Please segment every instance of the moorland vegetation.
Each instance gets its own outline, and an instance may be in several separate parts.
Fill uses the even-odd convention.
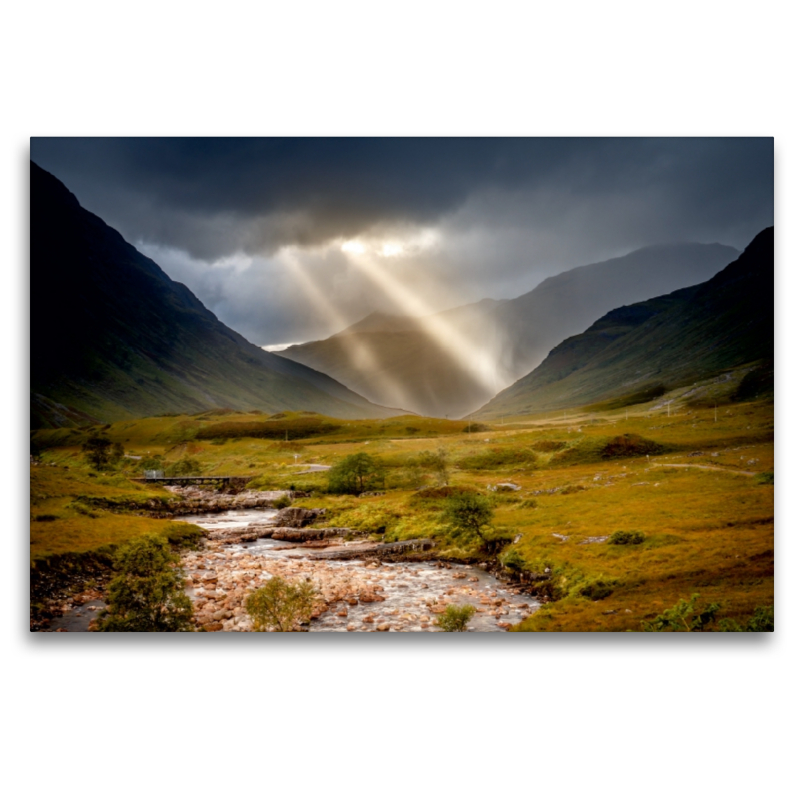
[[[681,629],[660,621],[669,609],[699,593],[703,606],[691,618],[714,606],[699,630],[755,630],[772,613],[774,558],[773,404],[770,398],[736,402],[737,385],[727,382],[727,398],[711,380],[716,406],[671,402],[669,393],[638,405],[604,411],[584,409],[494,421],[478,432],[464,432],[464,422],[407,416],[380,420],[339,420],[300,412],[275,416],[225,411],[149,418],[80,428],[38,430],[32,434],[31,501],[31,566],[34,574],[68,562],[78,575],[81,558],[108,557],[132,539],[152,533],[188,543],[200,534],[190,525],[146,515],[143,510],[170,502],[166,489],[137,483],[144,464],[154,461],[173,471],[177,464],[206,475],[241,475],[253,489],[291,489],[308,494],[293,504],[328,508],[327,525],[357,528],[376,540],[393,541],[426,537],[436,540],[436,558],[491,564],[498,573],[529,588],[548,602],[517,627],[529,631]],[[84,446],[99,435],[125,451],[98,470]],[[275,421],[284,427],[282,439],[253,434]],[[328,471],[308,472],[309,464],[331,467]],[[350,485],[336,485],[337,470]]]

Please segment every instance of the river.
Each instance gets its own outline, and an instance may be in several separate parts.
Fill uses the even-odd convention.
[[[197,611],[198,621],[209,620],[212,626],[221,630],[250,630],[250,620],[242,609],[245,596],[275,574],[292,581],[310,577],[328,602],[328,609],[310,622],[310,632],[402,631],[413,632],[436,631],[435,617],[448,604],[472,604],[477,610],[466,630],[477,632],[501,632],[530,614],[540,605],[537,599],[499,580],[480,567],[431,561],[381,563],[376,560],[316,561],[307,558],[309,552],[321,552],[317,546],[311,550],[268,539],[239,544],[208,544],[203,551],[185,555],[184,565],[191,584],[188,590]],[[277,512],[268,509],[253,509],[185,517],[181,519],[208,529],[233,529],[251,524],[269,522]]]
[[[315,561],[308,558],[310,553],[320,553],[320,547],[296,546],[266,538],[239,544],[206,541],[198,551],[185,552],[181,562],[187,576],[187,593],[192,600],[198,625],[212,631],[252,631],[252,623],[243,608],[246,596],[276,574],[288,580],[311,579],[326,602],[326,609],[312,620],[308,628],[310,632],[365,632],[370,631],[437,632],[436,617],[448,604],[471,604],[477,609],[466,630],[474,632],[502,632],[538,609],[540,601],[515,587],[505,584],[480,567],[432,561],[381,562],[376,559]],[[267,507],[179,517],[208,530],[235,530],[253,524],[269,524],[277,512]],[[90,623],[105,605],[101,598],[66,603],[63,615],[52,619],[47,629],[74,632],[87,631]]]

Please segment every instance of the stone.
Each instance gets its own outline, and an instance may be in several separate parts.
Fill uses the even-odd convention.
[[[208,632],[212,632],[221,631],[223,627],[222,623],[218,622],[211,622],[213,623],[208,623],[204,626],[204,630]]]
[[[384,622],[377,625],[376,630],[382,632],[390,631],[391,629],[389,624]]]

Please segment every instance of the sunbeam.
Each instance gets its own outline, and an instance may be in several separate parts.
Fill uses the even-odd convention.
[[[497,354],[494,347],[489,346],[485,340],[481,341],[470,340],[452,325],[435,314],[436,310],[406,287],[380,264],[375,261],[364,252],[349,251],[349,261],[409,315],[419,318],[419,322],[439,345],[453,355],[463,369],[469,374],[485,389],[494,394],[502,388],[497,366]]]
[[[383,383],[390,397],[395,398],[390,405],[406,410],[413,405],[409,394],[404,387],[382,368],[372,348],[362,339],[357,339],[353,336],[341,336],[336,338],[347,352],[350,359],[360,370],[375,373],[381,373]],[[287,248],[282,251],[283,260],[294,275],[298,285],[314,308],[335,331],[342,331],[351,324],[338,312],[300,262],[299,258]],[[367,399],[387,405],[386,398],[367,397]]]

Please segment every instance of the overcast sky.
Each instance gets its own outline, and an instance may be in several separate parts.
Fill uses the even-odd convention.
[[[695,139],[212,139],[33,138],[30,157],[65,183],[85,208],[96,213],[179,282],[185,283],[222,321],[258,345],[321,339],[375,310],[427,313],[488,297],[508,299],[530,290],[546,277],[572,267],[599,261],[651,244],[677,242],[718,242],[742,249],[763,228],[773,223],[773,142],[772,138]]]

